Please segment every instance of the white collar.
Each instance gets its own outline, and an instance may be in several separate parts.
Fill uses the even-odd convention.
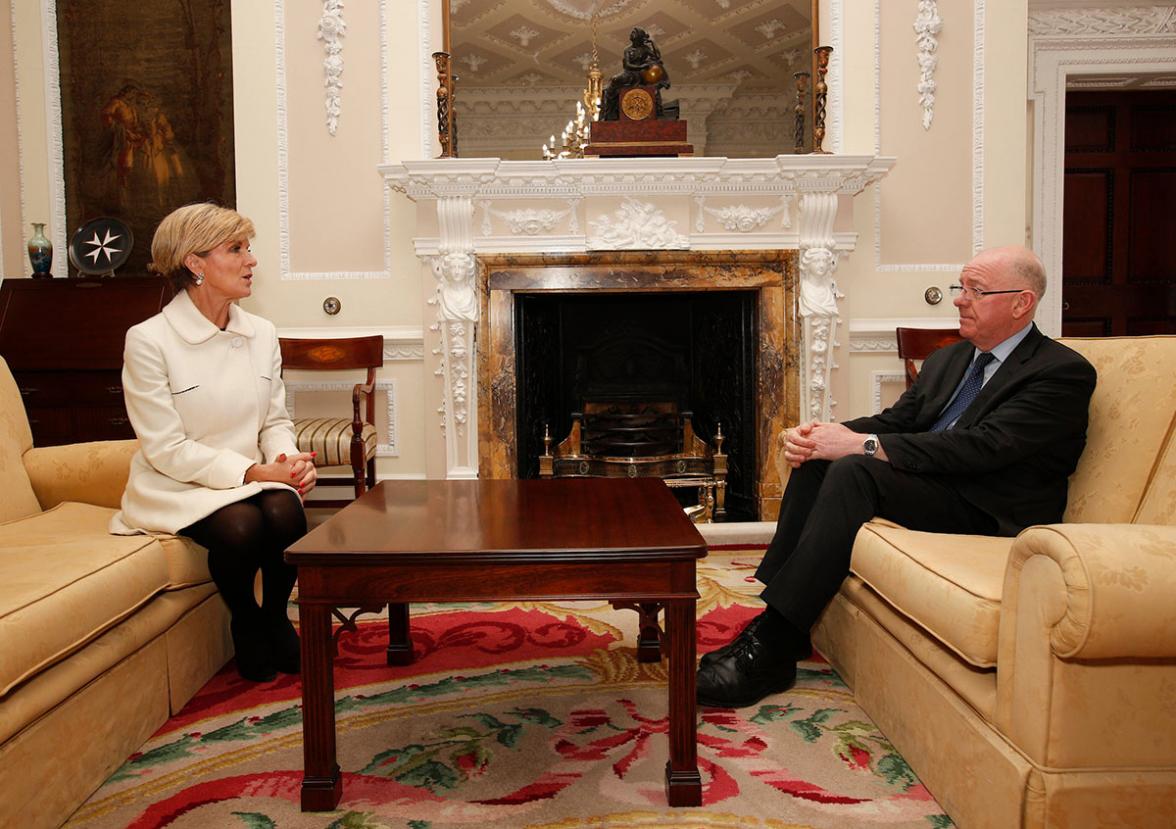
[[[181,338],[192,344],[198,344],[209,340],[220,331],[193,303],[185,288],[175,296],[162,311],[165,318]],[[255,330],[247,315],[234,303],[229,306],[229,320],[224,331],[252,338],[255,334]]]

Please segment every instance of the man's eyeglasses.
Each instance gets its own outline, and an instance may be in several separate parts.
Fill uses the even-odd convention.
[[[968,301],[977,301],[986,296],[1000,294],[1007,294],[1020,293],[1029,289],[983,290],[968,286],[964,286],[957,284],[947,286],[953,298],[963,295]]]

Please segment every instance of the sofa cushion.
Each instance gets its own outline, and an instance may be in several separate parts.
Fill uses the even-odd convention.
[[[39,513],[40,508],[22,461],[22,456],[32,445],[32,436],[20,393],[4,359],[0,356],[0,492],[4,493],[0,501],[0,522]]]
[[[1176,336],[1145,336],[1086,339],[1062,339],[1063,343],[1085,356],[1097,370],[1098,380],[1090,406],[1090,422],[1085,450],[1071,479],[1065,523],[1125,523],[1134,521],[1171,431],[1176,403],[1176,385],[1171,378],[1176,365]]]
[[[69,655],[125,618],[169,585],[168,555],[161,544],[151,536],[116,536],[106,533],[104,520],[100,532],[90,529],[97,519],[95,513],[110,515],[110,509],[67,503],[46,513],[0,525],[0,646],[0,698],[31,676]]]
[[[861,527],[854,544],[851,570],[894,608],[969,663],[981,669],[996,665],[1000,609],[1004,573],[1013,538],[942,534],[912,531],[886,522],[872,521]]]
[[[37,516],[0,526],[0,551],[5,545],[24,543],[30,544],[47,543],[58,537],[73,537],[80,533],[103,537],[109,535],[108,525],[114,509],[87,504],[66,502]],[[210,582],[211,578],[207,565],[207,550],[189,538],[165,534],[157,534],[143,538],[153,538],[161,544],[166,554],[167,578],[165,588],[171,590]]]

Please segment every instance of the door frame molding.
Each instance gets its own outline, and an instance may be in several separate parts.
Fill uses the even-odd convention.
[[[1034,250],[1043,261],[1047,273],[1055,282],[1055,289],[1046,293],[1037,316],[1038,325],[1050,336],[1060,336],[1062,315],[1061,285],[1064,181],[1064,131],[1066,86],[1072,77],[1113,74],[1176,74],[1176,33],[1124,32],[1120,34],[1055,34],[1041,26],[1040,18],[1031,26],[1029,42],[1030,65],[1028,94],[1033,108],[1033,196],[1031,232]]]

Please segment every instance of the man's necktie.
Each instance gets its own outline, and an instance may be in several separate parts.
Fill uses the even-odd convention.
[[[996,358],[990,353],[982,351],[974,361],[968,375],[956,397],[933,425],[930,431],[934,432],[946,430],[968,407],[975,399],[983,386],[984,368]]]

